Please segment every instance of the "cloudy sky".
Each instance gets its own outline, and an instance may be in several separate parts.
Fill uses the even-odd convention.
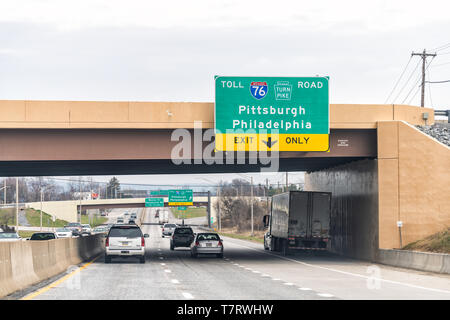
[[[176,101],[214,101],[213,75],[232,75],[299,76],[322,75],[330,76],[330,103],[399,103],[420,104],[419,81],[419,57],[410,58],[411,52],[425,49],[439,53],[427,70],[430,81],[450,80],[450,45],[450,8],[449,1],[317,1],[249,0],[225,1],[203,0],[127,1],[105,0],[71,1],[53,0],[41,1],[1,0],[0,5],[0,99]],[[450,109],[450,83],[427,85],[426,106],[442,109]],[[408,66],[394,93],[390,93],[409,60]]]

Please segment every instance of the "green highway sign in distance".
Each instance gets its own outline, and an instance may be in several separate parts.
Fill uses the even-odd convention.
[[[168,191],[170,190],[161,190],[157,191],[151,191],[150,194],[151,195],[168,196]]]
[[[145,201],[145,207],[164,207],[164,198],[146,198]]]
[[[169,190],[169,205],[172,206],[188,206],[193,205],[193,191],[188,189],[186,190]]]
[[[242,150],[258,151],[267,150],[290,151],[327,151],[329,147],[329,77],[227,77],[217,76],[215,80],[215,141],[217,150],[229,151]]]

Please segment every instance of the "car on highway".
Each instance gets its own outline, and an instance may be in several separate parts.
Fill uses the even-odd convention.
[[[124,218],[122,217],[118,217],[116,221],[119,225],[119,223],[124,223]]]
[[[92,232],[94,234],[104,234],[108,232],[109,230],[110,229],[106,226],[97,226],[99,227],[95,227]]]
[[[90,225],[88,224],[82,224],[82,235],[91,235],[92,229]]]
[[[166,236],[171,236],[177,225],[175,224],[169,223],[167,223],[163,225],[162,232],[162,237],[164,238]]]
[[[195,238],[191,245],[191,256],[195,258],[200,254],[215,254],[219,258],[223,258],[223,252],[224,248],[223,245],[222,240],[217,233],[198,233]]]
[[[174,229],[170,242],[170,250],[173,250],[178,247],[190,247],[191,244],[194,239],[195,236],[193,231],[191,227],[187,226],[178,226]]]
[[[143,234],[138,225],[113,225],[106,236],[105,245],[105,263],[110,263],[113,257],[138,257],[141,263],[145,263],[145,238],[149,238],[149,234]]]
[[[159,218],[159,210],[156,210],[155,216],[153,217],[158,218]]]
[[[73,235],[72,230],[65,228],[57,228],[56,230],[56,234],[57,238],[71,238]]]
[[[0,228],[0,233],[4,232],[2,228]]]
[[[137,214],[136,213],[132,213],[130,216],[130,219],[137,219]]]
[[[82,225],[80,223],[76,222],[72,222],[64,226],[64,228],[72,230],[73,236],[80,236],[82,232]]]
[[[57,237],[55,233],[51,232],[37,232],[32,235],[29,240],[36,241],[34,240],[39,241],[50,240],[57,239]]]
[[[128,222],[128,224],[135,224],[135,220],[130,218]]]
[[[17,234],[19,233],[13,232],[0,232],[0,242],[21,241],[19,240],[23,239]]]

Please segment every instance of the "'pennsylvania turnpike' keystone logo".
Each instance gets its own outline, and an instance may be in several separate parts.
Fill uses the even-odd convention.
[[[292,85],[288,82],[290,81],[279,81],[274,85],[275,91],[275,99],[278,100],[291,100],[292,94]]]

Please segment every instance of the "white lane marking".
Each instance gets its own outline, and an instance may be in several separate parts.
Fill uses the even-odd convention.
[[[334,296],[331,294],[323,293],[319,293],[316,295],[323,297],[329,297],[327,298],[332,297]]]
[[[171,273],[171,270],[167,269],[163,270],[167,273]]]
[[[300,289],[298,290],[307,291],[313,290],[312,289],[304,287],[300,287],[302,288],[298,288]]]
[[[176,279],[172,279],[171,282],[175,284],[179,284],[179,281]]]
[[[372,280],[372,277],[353,273],[334,269],[332,268],[324,267],[310,264],[300,261],[277,255],[269,252],[261,251],[261,250],[238,244],[233,242],[234,245],[242,247],[259,252],[259,253],[271,255],[280,259],[304,265],[310,267],[329,271],[348,275],[361,278],[368,279]],[[421,286],[390,280],[379,278],[377,280],[393,284],[401,285],[414,288],[437,292],[442,293],[450,294],[450,291],[439,289],[429,288]]]
[[[255,270],[251,272],[259,274],[260,272]]]
[[[261,274],[262,277],[272,277],[269,275],[265,274]]]
[[[165,259],[163,257],[159,257],[160,260]]]
[[[235,266],[239,266],[239,264],[235,263],[234,264]]]
[[[194,298],[190,293],[186,292],[182,292],[182,295],[187,299],[194,299]]]
[[[163,266],[167,265],[164,263],[163,263],[159,263]]]
[[[284,283],[284,285],[291,286],[295,284],[288,282],[286,283]]]
[[[277,278],[272,278],[273,281],[281,281],[281,279]]]

